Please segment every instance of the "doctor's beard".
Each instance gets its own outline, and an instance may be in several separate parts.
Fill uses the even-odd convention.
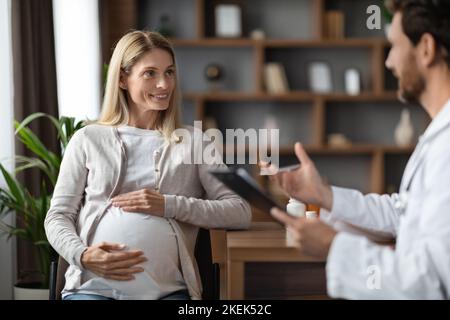
[[[410,55],[405,65],[406,67],[402,73],[399,78],[399,85],[398,96],[401,102],[406,103],[420,103],[420,97],[424,91],[426,86],[425,80],[424,78],[418,69],[414,56],[415,55]]]

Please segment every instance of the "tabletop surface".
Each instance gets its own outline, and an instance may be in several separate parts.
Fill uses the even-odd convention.
[[[237,250],[241,251],[244,250],[253,256],[258,254],[259,251],[261,255],[273,256],[274,259],[276,255],[289,256],[288,260],[305,261],[321,261],[314,258],[303,254],[293,246],[289,246],[286,242],[286,230],[278,224],[274,222],[253,222],[249,230],[233,231],[227,231],[227,247],[229,254]]]

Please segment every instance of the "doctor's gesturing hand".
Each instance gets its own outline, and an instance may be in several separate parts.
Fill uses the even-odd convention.
[[[332,243],[337,233],[334,229],[329,226],[318,219],[295,218],[290,216],[277,208],[273,208],[270,213],[277,219],[285,224],[293,240],[295,241],[297,249],[304,254],[323,260],[326,260]]]
[[[134,212],[144,213],[156,216],[163,217],[165,212],[165,200],[164,196],[157,192],[147,189],[139,190],[119,195],[111,199],[113,206],[119,207],[125,211]]]
[[[297,142],[295,145],[295,153],[300,163],[300,167],[294,171],[284,172],[281,171],[270,176],[271,180],[279,184],[287,194],[291,197],[307,203],[315,204],[328,210],[331,210],[332,204],[332,192],[330,186],[323,181],[316,168],[313,162],[309,157],[301,144]],[[261,163],[261,166],[267,168],[270,173],[271,168],[266,164]]]
[[[300,143],[295,143],[295,153],[301,164],[299,168],[293,171],[282,171],[270,176],[271,180],[279,184],[289,196],[307,203],[315,204],[330,211],[332,206],[333,201],[331,187],[323,181],[313,162],[309,157]],[[277,219],[286,225],[299,250],[304,254],[325,260],[327,258],[329,250],[337,232],[332,228],[318,219],[295,218],[290,216],[277,208],[273,208],[270,213]],[[261,163],[261,166],[269,169],[269,174],[271,167]]]

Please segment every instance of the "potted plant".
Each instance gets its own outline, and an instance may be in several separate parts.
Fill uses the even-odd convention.
[[[393,16],[386,6],[386,1],[382,1],[382,3],[381,7],[383,12],[384,20],[384,29],[386,37],[388,36],[389,30],[390,27],[392,22]]]
[[[16,168],[14,173],[8,172],[0,162],[0,170],[6,184],[6,188],[0,188],[0,219],[13,211],[16,215],[16,219],[21,222],[16,226],[7,224],[0,220],[0,231],[9,238],[16,236],[33,244],[36,249],[40,279],[39,283],[18,283],[14,289],[15,299],[20,298],[20,294],[25,294],[25,298],[30,299],[41,297],[48,300],[49,277],[51,260],[56,258],[56,254],[49,244],[45,234],[44,225],[45,216],[49,209],[51,196],[56,183],[64,150],[73,134],[85,125],[83,121],[76,122],[74,118],[64,117],[58,118],[42,113],[34,113],[19,123],[15,121],[16,134],[21,142],[33,153],[33,157],[15,156]],[[58,131],[58,140],[61,146],[62,154],[57,154],[49,150],[27,126],[34,120],[43,117],[48,118]],[[28,189],[15,178],[15,173],[26,170],[36,168],[42,172],[40,195],[32,195]],[[33,288],[31,295],[25,288]]]

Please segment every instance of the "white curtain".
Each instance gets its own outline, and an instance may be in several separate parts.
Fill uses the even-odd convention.
[[[12,52],[11,19],[11,0],[0,0],[0,42],[2,47],[0,51],[0,64],[1,68],[0,77],[0,162],[10,173],[14,166],[12,159],[14,155],[14,140],[13,117],[13,75]],[[12,299],[12,292],[15,276],[15,246],[13,238],[7,242],[5,237],[0,237],[0,270],[0,300],[8,299]],[[5,223],[12,224],[15,217],[11,214],[3,219]],[[0,177],[0,186],[5,187],[5,183],[1,174]]]
[[[59,115],[76,117],[79,121],[87,119],[93,120],[98,118],[101,100],[102,72],[100,41],[99,12],[98,0],[53,0],[53,11],[55,42],[58,95]]]

